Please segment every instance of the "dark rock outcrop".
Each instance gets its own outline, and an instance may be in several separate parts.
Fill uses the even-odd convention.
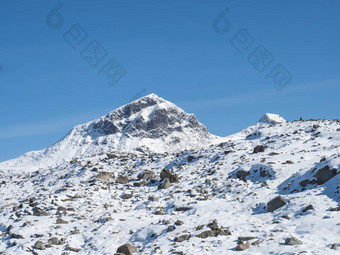
[[[137,252],[137,248],[132,245],[128,244],[125,244],[121,246],[117,249],[117,253],[121,253],[125,255],[131,255]]]
[[[283,197],[279,196],[278,196],[267,203],[267,208],[269,212],[273,212],[278,209],[282,207],[287,204],[287,203]]]
[[[330,169],[330,167],[328,165],[318,170],[315,175],[317,182],[318,185],[324,184],[325,183],[331,179],[338,174],[336,169]]]

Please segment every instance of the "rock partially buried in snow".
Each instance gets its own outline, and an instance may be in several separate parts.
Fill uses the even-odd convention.
[[[250,243],[248,242],[244,243],[240,243],[238,246],[237,244],[236,251],[243,251],[249,248],[250,248]]]
[[[285,240],[285,244],[288,245],[301,245],[304,243],[295,237],[290,237],[292,238],[288,238]]]
[[[338,174],[336,169],[330,169],[330,168],[327,164],[326,166],[320,169],[316,172],[315,176],[317,180],[317,184],[320,185],[325,183],[331,179]]]
[[[117,249],[117,253],[121,253],[127,255],[131,255],[137,252],[137,248],[129,244],[125,244],[121,246]]]
[[[278,209],[282,207],[287,204],[287,203],[283,197],[279,196],[278,196],[267,203],[267,208],[269,212],[273,212]]]
[[[47,216],[50,214],[46,212],[42,209],[38,207],[35,207],[33,210],[33,215],[36,216]]]
[[[264,152],[266,148],[267,147],[262,145],[258,145],[254,148],[253,153],[255,153]]]
[[[118,176],[115,182],[118,184],[127,184],[129,181],[129,177],[127,176]]]
[[[165,179],[159,184],[158,189],[166,189],[170,187],[171,185],[171,183],[169,179],[167,178]]]
[[[335,243],[333,243],[331,247],[331,249],[338,249],[336,248],[340,246],[339,245]]]
[[[170,170],[163,169],[160,174],[160,179],[163,180],[167,178],[169,179],[171,183],[174,183],[179,182],[179,178],[177,174],[172,174]]]
[[[283,123],[287,121],[279,115],[277,114],[265,113],[267,114],[265,114],[261,117],[259,121],[260,123],[264,123],[274,125],[281,123]]]
[[[44,250],[45,248],[45,246],[43,242],[42,241],[38,241],[34,244],[34,248],[40,250]]]
[[[103,180],[107,180],[112,178],[113,177],[113,173],[105,172],[101,172],[95,177],[98,179]]]
[[[179,236],[175,238],[175,242],[182,242],[190,239],[191,235],[189,234],[186,234]]]

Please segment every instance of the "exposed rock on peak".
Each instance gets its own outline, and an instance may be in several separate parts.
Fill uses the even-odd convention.
[[[104,117],[94,121],[87,126],[84,131],[92,136],[101,135],[113,135],[119,133],[127,137],[135,137],[156,139],[177,132],[181,133],[186,131],[183,129],[190,129],[202,135],[207,139],[210,135],[205,126],[199,123],[193,114],[188,114],[175,105],[161,98],[154,94],[150,94],[150,95],[143,97],[115,110]]]

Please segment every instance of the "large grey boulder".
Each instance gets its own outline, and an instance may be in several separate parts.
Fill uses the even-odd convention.
[[[40,250],[44,250],[46,248],[44,243],[41,241],[36,241],[35,245],[34,243],[34,248]]]
[[[129,244],[125,244],[121,246],[117,249],[117,253],[121,253],[127,255],[132,255],[132,254],[137,252],[137,248]]]
[[[267,147],[262,145],[258,145],[254,148],[253,153],[255,153],[264,152],[266,148]]]
[[[113,173],[107,172],[100,172],[96,177],[96,179],[103,180],[108,180],[113,178]]]
[[[236,251],[243,251],[250,248],[250,243],[249,242],[243,243],[243,242],[239,244],[238,244],[236,248]]]
[[[169,179],[171,183],[174,183],[179,182],[179,178],[177,174],[172,174],[170,170],[163,169],[160,174],[160,179],[163,180],[167,178]]]
[[[118,176],[115,182],[115,183],[120,184],[127,184],[129,182],[129,178],[128,176],[124,176],[120,175],[122,176]]]
[[[158,189],[166,189],[170,187],[171,185],[171,183],[169,179],[167,178],[165,179],[159,184]]]
[[[278,209],[282,207],[287,204],[287,203],[283,197],[279,196],[278,196],[267,203],[267,208],[269,212],[273,212]]]
[[[300,245],[304,243],[298,239],[294,237],[290,237],[292,238],[288,238],[285,240],[285,244],[288,245]]]
[[[175,238],[175,242],[182,242],[190,239],[191,235],[189,234],[186,234],[179,236]]]
[[[317,184],[320,185],[325,183],[331,179],[338,174],[336,169],[330,169],[330,167],[328,165],[320,169],[316,172],[315,176],[317,180]]]

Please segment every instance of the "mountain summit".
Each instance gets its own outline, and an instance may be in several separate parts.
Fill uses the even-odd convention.
[[[102,117],[84,124],[78,125],[71,130],[68,135],[54,145],[41,151],[27,153],[17,159],[11,160],[0,164],[0,168],[10,168],[17,169],[24,165],[26,171],[29,166],[33,168],[57,165],[62,162],[71,160],[75,158],[84,157],[102,153],[126,152],[159,153],[180,151],[204,146],[210,144],[219,138],[209,133],[206,127],[199,122],[193,114],[188,114],[174,104],[154,94],[150,94],[123,106],[113,111]]]
[[[175,105],[154,94],[150,94],[119,108],[105,116],[90,123],[82,127],[84,132],[96,139],[100,136],[105,136],[119,134],[120,138],[130,138],[132,137],[137,138],[162,139],[173,135],[171,141],[173,145],[180,142],[180,133],[189,135],[192,139],[195,133],[199,134],[201,138],[209,138],[211,137],[206,128],[206,127],[199,123],[193,114],[188,114]]]

